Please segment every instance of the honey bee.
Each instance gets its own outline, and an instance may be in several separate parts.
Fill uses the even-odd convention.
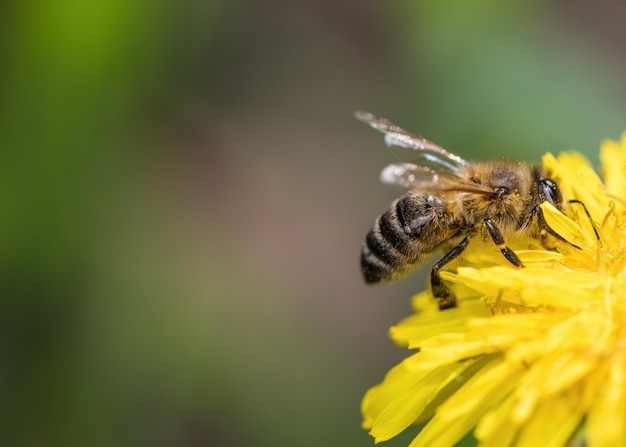
[[[430,272],[430,286],[441,310],[456,307],[456,297],[440,276],[441,269],[460,255],[477,234],[486,239],[490,238],[498,247],[507,261],[515,267],[524,267],[519,258],[506,244],[506,239],[524,236],[539,236],[546,247],[547,232],[554,234],[547,224],[539,204],[547,201],[563,212],[564,207],[563,198],[558,185],[542,167],[503,159],[483,162],[469,162],[420,136],[407,131],[385,119],[365,112],[355,112],[356,118],[384,134],[385,142],[402,162],[388,165],[381,173],[381,181],[386,184],[397,185],[408,191],[396,200],[377,218],[362,247],[361,266],[365,281],[370,284],[396,280],[411,271],[437,250],[451,244],[453,248],[434,264]]]

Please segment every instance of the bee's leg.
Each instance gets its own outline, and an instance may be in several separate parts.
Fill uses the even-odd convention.
[[[574,199],[568,201],[568,203],[575,203],[580,204],[583,208],[584,211],[590,222],[594,232],[596,238],[599,242],[601,240],[592,218],[586,206],[582,201]]]
[[[544,218],[542,210],[540,206],[536,206],[531,210],[520,224],[518,228],[523,229],[528,228],[536,216],[542,245],[545,249],[549,249],[547,242],[547,234],[548,232],[552,234],[561,240],[565,241],[562,237],[551,230]]]
[[[528,227],[534,219],[537,212],[537,211],[541,209],[537,206],[531,210],[520,223],[519,226],[520,229],[524,229]]]
[[[445,284],[440,276],[439,271],[448,263],[460,255],[468,245],[471,236],[466,236],[460,243],[446,254],[442,259],[435,263],[431,270],[430,281],[433,295],[437,299],[441,310],[456,307],[456,297]]]
[[[523,267],[522,262],[514,252],[506,246],[504,239],[500,231],[497,226],[488,218],[484,220],[488,231],[492,239],[501,251],[505,258],[512,264],[518,267]]]
[[[546,249],[548,249],[547,242],[547,234],[549,230],[551,234],[555,234],[554,233],[547,224],[540,206],[535,206],[535,210],[537,217],[537,222],[540,233],[541,243],[542,241],[542,246]],[[556,237],[562,240],[564,239],[561,236],[557,234]]]

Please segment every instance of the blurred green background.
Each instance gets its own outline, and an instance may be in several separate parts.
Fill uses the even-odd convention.
[[[409,313],[409,297],[425,287],[423,271],[391,287],[365,288],[358,269],[359,246],[374,219],[398,193],[378,185],[378,171],[392,160],[379,135],[351,118],[356,108],[383,115],[465,157],[478,159],[503,155],[533,161],[546,152],[577,148],[596,162],[600,140],[619,137],[626,128],[625,6],[609,2],[557,1],[341,1],[95,0],[3,2],[0,8],[0,206],[0,388],[2,445],[30,446],[369,446],[373,441],[360,427],[360,397],[407,353],[387,340],[386,329]],[[407,445],[406,435],[385,445]]]

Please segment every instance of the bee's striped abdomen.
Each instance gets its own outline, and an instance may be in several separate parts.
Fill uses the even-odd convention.
[[[449,236],[450,230],[441,220],[447,214],[445,204],[442,200],[429,195],[421,195],[407,194],[394,202],[375,222],[374,226],[367,235],[366,240],[362,248],[361,259],[362,272],[367,283],[377,283],[396,279],[409,271],[419,263]]]

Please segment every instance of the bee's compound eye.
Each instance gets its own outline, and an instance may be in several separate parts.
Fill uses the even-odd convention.
[[[547,201],[554,205],[558,205],[562,202],[562,198],[560,190],[557,185],[553,180],[549,179],[542,179],[540,180],[542,191]]]

